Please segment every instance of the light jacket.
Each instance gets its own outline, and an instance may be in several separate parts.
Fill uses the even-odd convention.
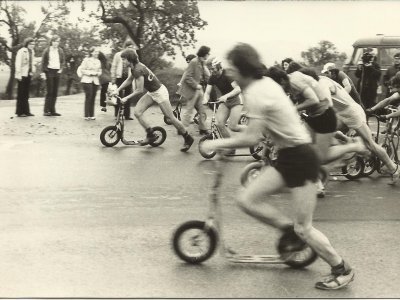
[[[179,91],[180,95],[187,99],[191,99],[194,95],[199,84],[205,84],[210,76],[210,72],[205,64],[200,62],[199,58],[194,58],[189,64],[185,72],[181,81],[181,87]],[[205,83],[200,81],[204,79]],[[204,78],[203,77],[204,72]]]
[[[102,73],[101,64],[99,59],[92,57],[86,57],[78,68],[77,71],[77,75],[82,78],[81,79],[81,83],[95,83],[93,84],[98,85],[100,84],[99,79],[99,77]]]
[[[23,77],[27,77],[29,74],[28,75],[29,67],[29,52],[28,48],[24,47],[17,51],[15,66],[15,78],[19,80]],[[34,59],[35,55],[34,51],[32,49],[32,68],[31,73],[34,73],[35,71]]]
[[[123,61],[121,57],[121,55],[122,51],[118,52],[114,55],[114,56],[111,67],[111,77],[112,83],[115,83],[115,80],[118,78],[123,78],[123,67],[124,69]],[[127,68],[127,70],[129,74],[129,70]]]

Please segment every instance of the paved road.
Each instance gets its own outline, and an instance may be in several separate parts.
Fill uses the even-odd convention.
[[[114,121],[111,113],[99,115],[96,121],[84,121],[81,115],[83,108],[82,96],[60,98],[59,105],[62,118],[46,118],[40,115],[42,100],[31,100],[32,110],[37,116],[33,118],[10,118],[14,110],[13,102],[0,103],[0,164],[2,171],[0,175],[0,270],[0,297],[199,297],[214,298],[219,297],[262,298],[295,297],[318,298],[324,297],[351,298],[399,297],[400,257],[398,253],[400,224],[399,187],[386,186],[387,178],[374,176],[353,182],[341,178],[330,183],[327,197],[319,201],[314,225],[327,234],[336,248],[356,268],[356,279],[351,287],[335,292],[320,291],[313,288],[314,282],[329,272],[327,265],[320,260],[305,270],[293,270],[284,266],[232,265],[216,255],[201,266],[191,266],[181,262],[172,252],[170,241],[174,228],[188,219],[205,219],[213,161],[203,161],[195,146],[187,155],[179,152],[181,141],[171,126],[165,126],[169,137],[160,148],[124,146],[120,144],[113,148],[104,148],[97,137],[101,129]],[[235,158],[228,164],[222,188],[226,241],[234,248],[242,252],[263,254],[273,252],[277,233],[255,222],[237,209],[233,201],[239,189],[238,178],[242,167],[253,160],[248,157]],[[271,197],[271,201],[283,209],[290,210],[288,193]],[[158,109],[152,108],[148,113],[153,122],[162,125],[162,118]],[[137,121],[128,123],[128,134],[142,135]]]

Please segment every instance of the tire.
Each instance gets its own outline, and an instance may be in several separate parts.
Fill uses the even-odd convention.
[[[258,162],[254,162],[249,164],[246,166],[245,167],[242,172],[240,178],[241,185],[245,187],[246,186],[256,178],[260,173],[264,165],[263,162],[259,161]]]
[[[202,149],[201,145],[204,141],[214,139],[216,139],[212,137],[215,137],[213,133],[212,134],[204,136],[199,140],[198,146],[199,152],[203,158],[209,159],[213,158],[216,154],[216,151],[206,152]]]
[[[206,223],[203,221],[192,220],[184,223],[177,228],[174,233],[172,238],[173,242],[173,249],[175,253],[179,258],[188,263],[193,264],[199,264],[207,260],[212,256],[216,249],[217,243],[217,233],[215,229],[210,227],[206,228]],[[188,246],[196,247],[201,251],[198,253],[191,253],[186,250],[187,246],[183,243],[185,238],[188,238],[188,242],[192,243]],[[206,241],[206,245],[203,247],[199,247],[199,242],[204,242],[202,241]],[[191,236],[189,236],[190,231],[193,231]]]
[[[293,268],[298,269],[303,268],[315,262],[318,257],[317,253],[310,247],[307,244],[304,249],[298,251],[290,252],[286,251],[287,240],[284,234],[279,240],[277,249],[282,258],[284,258],[284,263],[289,266]]]
[[[153,127],[153,133],[158,137],[156,141],[149,143],[151,146],[156,147],[161,146],[159,145],[163,144],[166,139],[167,135],[165,129],[161,127],[157,126],[155,127]]]
[[[194,123],[198,125],[199,123],[199,115],[200,114],[196,113],[193,119]],[[201,114],[203,115],[204,122],[207,118],[207,114],[205,113]]]
[[[107,147],[112,147],[116,145],[120,141],[121,137],[121,133],[117,128],[117,126],[113,125],[109,126],[108,126],[103,129],[100,134],[100,140],[103,145]]]
[[[365,176],[369,176],[373,174],[377,169],[377,165],[380,163],[378,158],[374,155],[371,155],[369,158],[365,159],[364,160],[364,168],[363,175]]]
[[[352,180],[357,179],[363,176],[364,172],[364,168],[365,166],[364,161],[361,157],[357,156],[354,156],[353,158],[349,160],[346,166],[342,167],[342,173],[346,175],[345,176],[347,179]]]
[[[262,159],[262,155],[264,144],[262,143],[260,143],[254,146],[249,147],[249,150],[252,157],[257,160],[261,160]]]

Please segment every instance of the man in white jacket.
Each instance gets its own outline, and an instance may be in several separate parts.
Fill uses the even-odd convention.
[[[16,113],[18,117],[35,116],[30,112],[29,101],[29,93],[31,81],[32,76],[35,71],[35,66],[33,61],[34,57],[34,48],[35,44],[33,38],[26,38],[23,43],[23,47],[19,49],[16,56],[15,69],[15,77],[18,81],[18,88],[16,106]]]

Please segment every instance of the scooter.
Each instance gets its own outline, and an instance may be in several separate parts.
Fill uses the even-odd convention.
[[[210,133],[202,137],[199,141],[198,148],[200,153],[203,158],[209,159],[213,158],[217,153],[214,151],[207,152],[202,149],[202,143],[207,140],[212,140],[219,139],[223,138],[221,133],[219,129],[216,124],[216,112],[219,101],[214,102],[209,102],[207,103],[213,106],[213,111],[210,128]],[[261,159],[261,154],[263,147],[263,141],[257,145],[249,147],[249,154],[225,154],[225,156],[251,156],[257,160]],[[239,121],[239,125],[243,125],[247,124],[247,117],[244,115],[242,115]]]
[[[179,100],[176,105],[175,109],[173,111],[174,116],[179,120],[181,121],[181,117],[182,105],[181,101]],[[197,111],[193,118],[193,123],[197,124],[198,126],[199,122],[199,117],[200,117],[198,112]],[[164,116],[164,120],[165,124],[170,125],[172,125],[171,119],[166,116]],[[207,114],[205,113],[204,113],[202,115],[204,122],[207,118]]]
[[[180,225],[174,232],[172,238],[172,244],[175,254],[184,261],[191,264],[199,264],[209,259],[214,253],[217,248],[217,244],[220,243],[221,253],[222,257],[228,261],[234,263],[274,264],[285,264],[295,268],[303,268],[313,263],[318,257],[315,251],[307,245],[302,250],[296,251],[290,250],[290,242],[285,234],[279,239],[277,247],[278,254],[254,255],[252,254],[246,255],[238,253],[226,245],[223,238],[222,225],[222,212],[219,194],[219,188],[222,182],[223,173],[222,166],[226,156],[219,154],[212,189],[210,194],[209,209],[206,221],[194,220],[188,221]]]
[[[120,141],[126,145],[142,145],[141,141],[131,140],[126,140],[124,134],[124,105],[121,101],[121,97],[117,95],[108,95],[107,104],[117,106],[118,110],[115,125],[108,126],[103,129],[100,134],[100,140],[103,145],[107,147],[112,147],[116,145]],[[164,143],[167,135],[165,129],[158,126],[153,127],[153,132],[157,137],[157,139],[149,144],[154,147],[159,146]]]

